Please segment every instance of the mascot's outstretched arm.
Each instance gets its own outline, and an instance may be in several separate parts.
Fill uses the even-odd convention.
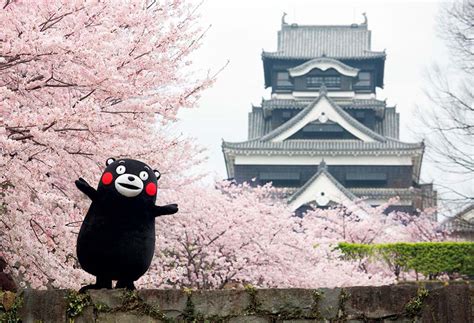
[[[155,218],[156,217],[164,215],[175,214],[177,211],[178,213],[178,205],[176,204],[167,204],[169,205],[162,206],[158,206],[154,205],[152,210],[152,214]]]
[[[95,200],[97,193],[97,191],[86,182],[83,178],[79,178],[79,179],[75,181],[75,183],[76,187],[93,201]]]

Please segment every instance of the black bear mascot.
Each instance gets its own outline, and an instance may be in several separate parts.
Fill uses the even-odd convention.
[[[92,203],[82,224],[77,241],[77,254],[80,265],[87,272],[96,276],[96,283],[82,287],[81,292],[90,289],[112,288],[112,279],[117,281],[116,288],[135,289],[134,282],[148,270],[153,257],[155,246],[155,217],[175,213],[179,210],[177,205],[156,206],[157,181],[160,177],[160,173],[139,161],[131,159],[117,159],[109,158],[106,163],[107,166],[96,190],[81,178],[75,181],[76,187],[91,199]]]

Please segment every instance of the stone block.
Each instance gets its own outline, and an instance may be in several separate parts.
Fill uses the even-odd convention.
[[[228,323],[270,323],[271,321],[271,319],[266,317],[258,316],[239,316],[237,317],[233,317],[229,319]]]
[[[66,322],[67,301],[66,297],[67,297],[68,290],[39,290],[25,289],[23,293],[23,304],[19,311],[19,315],[23,323],[44,322]]]
[[[473,317],[473,322],[474,320],[474,282],[471,282],[469,285],[470,294],[471,308],[471,314]]]
[[[369,287],[350,287],[345,289],[349,296],[344,305],[344,310],[347,315],[354,318],[363,317],[370,319],[379,319],[386,318],[404,313],[405,305],[417,295],[418,286],[414,285],[393,285],[389,286]]]
[[[93,304],[101,304],[105,305],[111,309],[116,308],[121,306],[124,293],[124,290],[118,289],[101,289],[99,290],[88,290],[87,292],[90,296]]]
[[[74,318],[73,323],[90,323],[95,321],[95,318],[93,306],[88,306],[88,307],[84,309],[82,313],[78,316]]]
[[[137,315],[129,313],[121,312],[116,312],[114,313],[99,313],[95,322],[98,323],[134,323],[138,322],[143,323],[156,323],[157,320],[145,315]]]
[[[276,321],[279,323],[311,323],[328,322],[330,321],[325,321],[314,319],[290,319],[292,320],[288,320]]]
[[[432,322],[469,322],[473,319],[470,307],[470,295],[469,286],[466,284],[452,284],[454,285],[449,285],[442,288],[431,289],[426,299],[423,303],[421,317],[421,321],[429,323]]]
[[[142,290],[138,291],[138,295],[145,303],[154,307],[162,311],[167,317],[175,319],[181,314],[183,313],[186,307],[188,296],[184,291],[180,290],[174,290],[171,289],[167,290]]]
[[[397,317],[398,318],[386,319],[385,319],[380,322],[385,323],[420,323],[422,322],[421,319],[417,318]],[[359,323],[365,323],[364,321],[360,320],[356,321]]]
[[[201,291],[194,291],[191,295],[191,301],[194,306],[195,312],[203,315],[207,317],[216,315],[222,317],[232,315],[239,315],[245,312],[245,310],[250,306],[250,295],[244,290],[216,290],[212,291],[206,290]]]
[[[259,309],[266,312],[283,315],[290,318],[293,317],[310,316],[314,314],[313,311],[313,290],[307,289],[262,289],[257,291],[257,295],[256,293],[257,300],[260,305]]]
[[[337,317],[339,308],[339,300],[341,292],[341,288],[335,288],[331,289],[327,288],[322,288],[314,291],[320,294],[318,305],[318,310],[322,318],[329,319],[333,319]]]

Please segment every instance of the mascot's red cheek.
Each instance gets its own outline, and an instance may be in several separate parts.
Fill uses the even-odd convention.
[[[108,172],[107,172],[103,174],[102,178],[102,182],[104,185],[108,185],[113,181],[113,177],[112,173]]]
[[[146,193],[151,196],[154,196],[156,194],[157,188],[155,184],[154,183],[150,183],[146,185]]]

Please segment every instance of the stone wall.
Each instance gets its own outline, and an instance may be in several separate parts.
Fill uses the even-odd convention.
[[[140,290],[136,292],[129,292],[122,290],[108,290],[90,291],[86,295],[66,290],[51,290],[47,291],[25,290],[15,294],[11,292],[0,292],[0,322],[17,322],[18,318],[24,322],[162,322],[252,322],[256,323],[285,322],[289,323],[320,322],[464,322],[473,322],[474,285],[464,282],[446,284],[438,283],[414,284],[405,284],[377,287],[358,287],[327,289],[255,289],[206,291],[174,290]]]

